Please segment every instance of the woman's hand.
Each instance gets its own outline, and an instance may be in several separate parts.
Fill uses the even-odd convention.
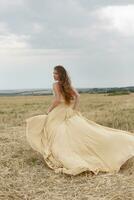
[[[50,113],[48,112],[52,112],[48,110],[44,113],[47,115]]]

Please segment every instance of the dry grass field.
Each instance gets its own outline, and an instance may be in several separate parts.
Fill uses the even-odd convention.
[[[132,157],[123,165],[118,173],[114,175],[102,172],[97,175],[93,175],[89,172],[84,172],[76,176],[72,176],[64,174],[57,174],[46,165],[41,155],[30,147],[26,140],[25,133],[25,119],[32,116],[45,113],[53,98],[52,94],[47,96],[20,96],[0,97],[0,200],[79,200],[134,200],[134,158]],[[81,94],[80,103],[80,110],[85,117],[98,123],[107,126],[124,130],[131,131],[134,135],[134,92],[129,95],[108,96],[105,94]]]

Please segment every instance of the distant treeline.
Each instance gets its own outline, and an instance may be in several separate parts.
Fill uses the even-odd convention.
[[[75,88],[77,89],[79,93],[107,93],[109,95],[115,95],[128,94],[132,92],[134,92],[134,86],[129,86],[127,87],[120,87],[104,88]],[[36,95],[51,95],[53,94],[51,89],[29,89],[25,90],[21,89],[16,89],[18,90],[1,90],[0,92],[0,96],[19,96]]]
[[[134,86],[129,86],[131,87],[120,87],[106,88],[93,88],[89,89],[91,88],[87,89],[79,89],[79,93],[109,93],[109,95],[112,94],[110,95],[123,94],[128,94],[132,92],[134,92]]]

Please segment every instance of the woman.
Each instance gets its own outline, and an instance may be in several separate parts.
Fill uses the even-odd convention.
[[[79,174],[84,171],[89,171],[92,173],[97,175],[99,171],[114,173],[118,172],[121,166],[130,158],[134,155],[134,136],[129,132],[100,125],[84,117],[79,110],[79,101],[80,95],[77,91],[72,85],[68,74],[66,70],[63,66],[59,65],[54,68],[54,77],[55,81],[53,84],[53,89],[54,97],[52,103],[48,108],[46,114],[34,116],[26,119],[26,136],[29,143],[33,149],[41,153],[47,165],[57,173],[61,172],[66,174],[75,175]]]

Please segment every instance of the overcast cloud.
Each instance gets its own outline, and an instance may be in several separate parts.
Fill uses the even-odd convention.
[[[0,3],[0,83],[0,89],[39,88],[50,88],[53,81],[53,67],[58,64],[62,64],[70,74],[73,85],[77,87],[97,87],[130,86],[134,86],[134,58],[133,54],[134,48],[134,1],[124,0],[70,0],[11,0],[1,0]]]

